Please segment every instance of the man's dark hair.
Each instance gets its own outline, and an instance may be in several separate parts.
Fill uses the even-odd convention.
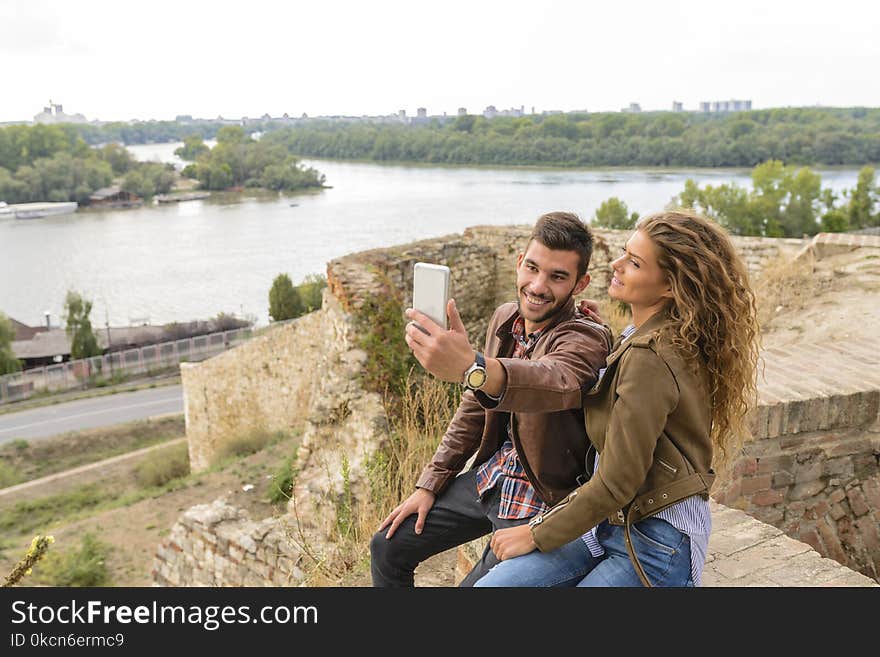
[[[579,260],[577,277],[581,278],[586,272],[591,258],[593,247],[593,237],[589,228],[577,215],[567,212],[551,212],[543,215],[538,219],[529,239],[529,243],[534,239],[549,249],[575,251],[579,256]]]

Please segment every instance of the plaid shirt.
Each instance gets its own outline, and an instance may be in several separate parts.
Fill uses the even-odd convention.
[[[509,422],[508,427],[508,438],[494,456],[479,467],[477,474],[477,490],[480,497],[490,490],[501,480],[501,498],[498,517],[505,519],[519,519],[526,518],[545,511],[549,508],[537,495],[522,466],[511,437],[511,426]],[[512,327],[511,332],[514,338],[515,346],[512,357],[526,359],[529,350],[540,336],[540,330],[525,336],[525,327],[523,317],[517,317]]]

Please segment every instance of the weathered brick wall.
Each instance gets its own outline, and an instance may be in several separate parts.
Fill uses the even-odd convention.
[[[764,352],[767,362],[766,379],[759,384],[759,407],[750,419],[754,438],[724,480],[717,483],[713,496],[718,502],[741,509],[815,548],[818,552],[880,581],[880,385],[880,356],[873,341],[852,341],[843,345],[801,345]]]
[[[154,559],[152,574],[154,586],[294,586],[303,579],[302,564],[303,557],[295,547],[286,525],[273,518],[254,522],[241,510],[218,500],[212,503],[194,506],[184,513],[159,548]]]

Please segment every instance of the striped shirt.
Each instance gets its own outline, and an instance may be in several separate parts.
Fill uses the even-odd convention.
[[[549,508],[538,496],[526,474],[513,443],[511,423],[507,423],[508,438],[494,455],[479,468],[477,474],[477,493],[481,497],[501,481],[501,491],[498,517],[505,519],[517,519],[528,518],[538,513],[542,513]],[[540,330],[526,335],[523,317],[517,316],[511,330],[515,345],[512,357],[526,359],[530,350],[540,337]]]
[[[711,515],[708,502],[699,495],[693,495],[657,513],[656,517],[661,518],[689,537],[691,553],[691,572],[694,586],[702,586],[702,574],[708,549],[709,538],[711,531]],[[582,536],[593,557],[601,557],[605,552],[597,537],[597,527],[594,527]],[[635,325],[630,325],[620,333],[623,342],[635,332]],[[594,464],[594,471],[598,468],[599,458],[597,453]],[[605,371],[604,367],[599,373],[600,380]]]

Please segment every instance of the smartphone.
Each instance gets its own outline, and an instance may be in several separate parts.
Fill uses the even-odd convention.
[[[447,317],[446,308],[449,297],[450,270],[448,266],[421,262],[417,262],[414,266],[413,285],[413,308],[425,314],[441,327],[447,328]]]

